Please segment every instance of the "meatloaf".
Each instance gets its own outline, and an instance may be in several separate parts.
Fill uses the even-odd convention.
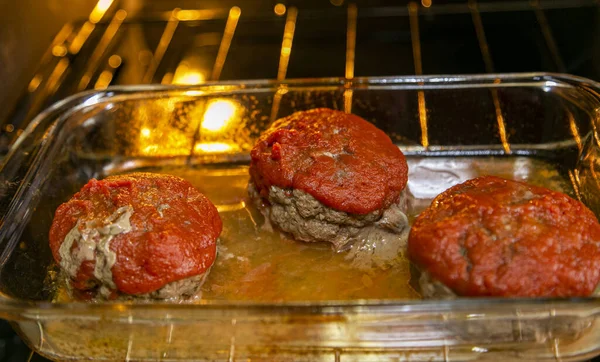
[[[133,173],[128,175],[108,177],[100,181],[92,179],[68,201],[58,207],[50,230],[49,241],[54,258],[68,279],[74,293],[79,297],[86,299],[144,298],[178,300],[196,296],[216,257],[216,241],[222,229],[222,223],[214,205],[188,182],[180,178],[167,175],[147,173]]]
[[[406,215],[407,199],[405,190],[407,182],[407,165],[404,155],[385,133],[369,122],[355,115],[330,109],[321,108],[298,112],[274,122],[261,136],[251,152],[249,193],[270,223],[280,230],[303,242],[330,242],[335,250],[341,250],[358,240],[363,240],[367,237],[391,242],[407,232],[408,222]]]
[[[412,226],[408,241],[408,254],[412,261],[424,272],[420,282],[426,297],[441,291],[454,293],[460,296],[566,297],[589,296],[594,292],[600,280],[600,226],[595,215],[583,204],[562,193],[524,183],[491,176],[482,176],[452,187],[435,198],[430,207],[419,215]]]

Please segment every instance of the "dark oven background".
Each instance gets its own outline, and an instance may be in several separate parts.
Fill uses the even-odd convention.
[[[177,1],[159,0],[20,0],[0,2],[0,77],[3,85],[0,89],[0,155],[5,153],[30,120],[53,102],[80,91],[105,88],[111,85],[162,83],[167,84],[192,84],[212,80],[305,78],[310,77],[346,77],[427,74],[453,74],[542,71],[568,73],[600,81],[599,0],[534,0],[530,1],[442,0],[401,1],[397,0],[236,0]],[[6,322],[0,322],[0,361],[44,361],[42,357],[30,353]]]

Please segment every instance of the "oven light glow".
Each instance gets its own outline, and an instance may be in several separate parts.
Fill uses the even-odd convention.
[[[204,115],[201,127],[204,130],[214,132],[222,131],[236,118],[239,106],[236,102],[225,99],[211,101],[207,106]]]
[[[150,144],[152,145],[145,146],[142,150],[143,154],[147,155],[156,154],[159,150],[159,145],[155,144]]]
[[[206,80],[206,76],[204,72],[199,69],[198,59],[193,57],[182,61],[177,67],[171,79],[173,84],[181,84],[192,85],[204,83]]]
[[[222,142],[207,142],[203,143],[199,143],[195,145],[194,149],[196,152],[207,153],[224,153],[233,150],[235,147],[231,144],[226,143]]]
[[[191,85],[200,84],[204,82],[205,81],[205,77],[203,73],[198,71],[191,71],[191,70],[182,74],[178,74],[174,77],[173,82],[175,84],[182,84]]]

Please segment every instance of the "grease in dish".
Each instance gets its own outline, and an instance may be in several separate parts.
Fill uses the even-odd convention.
[[[488,174],[490,169],[501,175],[506,165],[511,178],[522,172],[523,161],[534,162],[520,157],[503,159],[485,158],[465,159],[467,167],[460,169],[458,159],[409,159],[409,169],[403,154],[384,133],[359,117],[326,108],[296,113],[278,121],[262,135],[252,152],[250,167],[234,166],[154,170],[181,175],[190,180],[216,204],[226,225],[214,270],[203,290],[205,299],[217,299],[265,301],[415,298],[420,296],[410,287],[410,264],[404,253],[409,222],[427,206],[433,196],[450,193],[446,189],[479,174]],[[444,237],[452,237],[459,229],[441,225],[421,229],[421,216],[417,218],[417,230],[413,230],[413,249],[423,246],[423,252],[410,252],[417,264],[451,274],[444,282],[461,295],[547,295],[542,292],[523,293],[514,282],[522,280],[515,277],[507,282],[488,281],[490,290],[496,288],[505,292],[461,291],[461,287],[470,288],[470,276],[453,286],[455,270],[450,262],[435,260],[429,264],[419,259],[428,253],[451,251],[443,245]],[[79,290],[98,290],[107,298],[106,289],[113,290],[110,280],[95,272],[83,279],[68,262],[71,246],[55,250],[55,258],[72,278]],[[99,223],[108,231],[105,235],[97,230],[101,238],[116,239],[130,232],[128,223],[134,209],[125,203],[101,218]],[[527,178],[559,190],[565,186],[561,182],[552,185],[552,178],[560,179],[550,164],[527,165],[531,173]],[[518,229],[522,226],[508,212],[501,226]],[[64,245],[72,244],[71,231],[82,232],[72,226],[63,237]],[[101,248],[96,247],[94,254],[102,259],[97,265],[108,265]],[[423,229],[434,234],[424,242],[417,240]],[[579,295],[587,291],[572,289],[555,295]],[[147,291],[122,290],[123,294],[147,296]],[[501,247],[492,242],[483,248],[491,252]],[[483,260],[484,268],[494,268],[494,260]],[[162,216],[163,207],[157,203],[152,211]],[[552,290],[571,287],[559,281]],[[164,264],[166,271],[154,270],[168,275],[173,265]],[[597,284],[592,275],[584,289]],[[492,190],[494,197],[504,198],[502,191]],[[526,253],[536,253],[535,247],[526,246]],[[77,247],[74,253],[91,259]],[[595,218],[590,212],[587,221],[592,225]],[[437,186],[434,190],[427,189],[428,181]],[[537,188],[519,183],[532,192]],[[561,220],[553,219],[548,222],[553,225]],[[334,246],[334,252],[327,247],[328,242]],[[202,283],[195,280],[193,284],[198,288]],[[243,191],[248,183],[249,196]],[[529,276],[533,269],[523,269]],[[82,281],[91,285],[77,286]],[[430,208],[421,215],[432,213]],[[473,223],[463,222],[466,228]],[[592,263],[599,258],[594,254]]]

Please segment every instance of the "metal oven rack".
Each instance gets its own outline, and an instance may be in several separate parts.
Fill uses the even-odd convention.
[[[53,102],[80,91],[105,88],[110,85],[143,83],[186,84],[215,80],[270,78],[275,79],[336,76],[350,79],[357,76],[538,71],[566,72],[600,80],[598,34],[599,0],[463,1],[423,0],[419,2],[337,0],[325,1],[247,1],[240,5],[218,2],[219,8],[170,8],[171,1],[151,2],[139,9],[126,0],[100,0],[86,21],[65,24],[55,37],[39,64],[38,70],[27,86],[13,112],[0,125],[0,153],[4,153],[33,117]],[[423,146],[428,146],[426,98],[420,93],[418,101]],[[503,129],[502,109],[497,97],[493,96],[499,128]]]

